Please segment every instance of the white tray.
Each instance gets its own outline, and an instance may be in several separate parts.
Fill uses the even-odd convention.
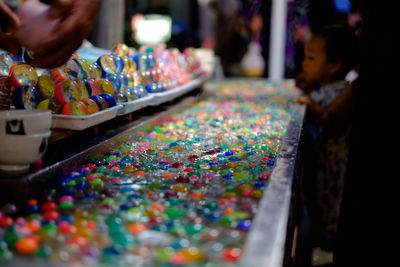
[[[147,106],[153,97],[153,94],[149,94],[148,96],[143,97],[136,100],[123,103],[118,103],[123,106],[118,110],[118,114],[117,115],[119,116],[130,113],[137,110],[141,109]]]
[[[115,106],[89,115],[76,116],[53,114],[52,117],[52,123],[51,128],[56,129],[78,130],[82,130],[98,124],[116,117],[118,110],[122,107],[119,104]]]
[[[153,99],[151,99],[149,104],[153,106],[155,106],[168,101],[176,98],[192,90],[193,90],[208,78],[209,77],[203,77],[191,81],[188,83],[182,86],[177,87],[164,92],[158,93],[153,93]]]

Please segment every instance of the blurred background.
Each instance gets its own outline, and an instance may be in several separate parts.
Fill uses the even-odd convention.
[[[281,54],[283,67],[282,74],[283,78],[293,78],[300,72],[303,53],[304,43],[313,29],[323,25],[342,24],[358,28],[361,20],[349,0],[192,0],[102,0],[102,6],[96,23],[89,40],[94,45],[102,48],[109,49],[116,43],[124,43],[131,47],[138,48],[142,45],[164,43],[169,47],[175,47],[182,51],[186,47],[204,48],[213,51],[222,70],[224,76],[256,76],[269,77],[271,73],[271,68],[275,67],[272,56],[276,53]],[[282,42],[274,44],[278,32],[282,37]],[[261,72],[251,72],[251,64],[255,65]],[[282,22],[277,26],[277,20]]]

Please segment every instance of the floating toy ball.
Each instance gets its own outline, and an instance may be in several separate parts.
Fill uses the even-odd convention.
[[[73,100],[80,100],[82,95],[82,91],[79,85],[76,81],[72,80],[64,80],[56,85],[55,92],[55,97],[60,104],[64,105]]]
[[[88,80],[87,79],[79,78],[75,80],[79,85],[81,89],[81,98],[87,98],[91,96],[91,86]]]
[[[7,76],[9,73],[10,69],[14,63],[13,59],[12,58],[9,54],[5,52],[1,52],[0,55],[0,75]]]
[[[42,97],[46,99],[54,97],[55,87],[56,87],[56,83],[50,75],[40,75],[38,79],[38,85],[37,87]]]
[[[89,114],[91,114],[95,113],[99,111],[99,107],[93,99],[88,98],[84,98],[80,100],[81,102],[85,104],[88,110]]]
[[[35,86],[38,80],[38,76],[36,70],[31,66],[27,64],[18,62],[13,65],[10,69],[10,73],[9,73],[11,85],[15,88],[22,86]]]
[[[100,93],[100,87],[98,83],[95,79],[88,79],[88,81],[90,85],[91,90],[90,95],[91,96],[95,95],[99,95]]]
[[[126,44],[120,43],[116,44],[115,44],[111,50],[112,53],[118,55],[122,57],[129,56],[129,48]]]
[[[117,73],[117,68],[116,63],[114,60],[114,59],[113,55],[103,55],[98,58],[96,62],[102,71],[102,77],[105,77],[108,73],[112,73],[113,74]]]
[[[12,104],[18,109],[35,109],[36,107],[39,103],[41,99],[40,94],[36,88],[32,86],[28,85],[23,85],[25,86],[20,86],[16,88],[13,92],[12,97]]]
[[[62,103],[61,105],[54,97],[49,99],[48,109],[52,111],[53,114],[57,114],[61,113],[61,111],[63,107]]]
[[[46,99],[42,100],[37,106],[36,109],[44,110],[48,110],[49,109],[49,105],[50,99]]]
[[[88,115],[89,113],[89,111],[87,107],[83,102],[75,100],[71,100],[73,101],[70,101],[62,107],[62,114],[65,115]]]
[[[101,96],[107,103],[108,107],[112,107],[116,106],[116,101],[114,97],[112,95],[108,94],[100,94],[100,98]]]
[[[78,58],[75,58],[71,60],[74,61],[78,67],[78,69],[77,78],[81,78],[86,79],[90,77],[90,73],[89,62],[86,61],[86,60]]]
[[[78,74],[80,70],[78,65],[76,61],[70,59],[63,65],[57,68],[52,69],[51,71],[53,78],[57,83],[70,79],[74,80],[78,78]]]
[[[107,74],[106,77],[106,79],[112,83],[114,91],[114,93],[119,92],[121,88],[122,83],[120,78],[120,74]]]
[[[99,96],[91,96],[90,99],[91,99],[98,105],[99,109],[99,110],[103,110],[107,108],[108,106],[108,105],[106,101],[103,97]]]
[[[108,94],[113,95],[114,93],[114,87],[113,83],[109,81],[110,80],[103,78],[99,78],[101,79],[97,79],[96,81],[99,87],[99,94],[97,94],[97,95],[105,93]]]
[[[101,78],[102,74],[102,71],[100,67],[97,63],[92,63],[90,64],[89,65],[90,75],[89,75],[91,79],[96,79]]]

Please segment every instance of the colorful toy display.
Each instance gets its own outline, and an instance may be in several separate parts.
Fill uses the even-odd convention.
[[[191,49],[185,51],[185,55],[176,49],[167,49],[159,47],[143,47],[137,52],[123,44],[117,44],[108,54],[100,56],[95,63],[79,58],[76,53],[62,66],[49,70],[41,71],[40,75],[33,67],[23,62],[13,62],[12,58],[6,53],[1,53],[1,62],[0,69],[1,73],[7,73],[12,89],[12,95],[15,88],[30,86],[31,95],[39,95],[39,99],[23,96],[19,93],[20,89],[14,92],[20,95],[13,96],[14,101],[13,105],[17,108],[36,108],[40,102],[39,109],[50,108],[55,115],[70,108],[62,108],[71,101],[78,101],[82,99],[95,98],[101,94],[107,94],[114,98],[116,103],[128,103],[146,96],[150,93],[156,93],[163,92],[185,84],[196,77],[201,73],[201,69],[194,57]],[[9,97],[10,92],[2,91],[1,98]],[[108,102],[115,102],[108,98]],[[76,106],[75,102],[69,106]],[[99,110],[104,110],[101,106]],[[110,107],[115,106],[111,103]]]
[[[296,94],[287,87],[262,81],[242,82],[237,80],[215,84],[208,89],[208,97],[171,114],[158,125],[147,131],[134,131],[123,135],[104,150],[86,154],[87,161],[56,175],[48,180],[49,189],[36,199],[31,199],[18,215],[0,211],[0,259],[4,260],[38,258],[45,261],[88,264],[99,266],[112,264],[118,266],[206,266],[233,265],[240,260],[246,239],[265,189],[268,185],[290,117],[289,109]]]

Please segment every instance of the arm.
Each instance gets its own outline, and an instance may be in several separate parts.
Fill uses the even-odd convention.
[[[308,110],[315,114],[319,117],[324,113],[324,111],[322,107],[313,101],[312,100],[309,96],[305,95],[301,96],[295,101],[295,102],[299,104],[304,104],[306,105]]]
[[[320,122],[322,126],[326,131],[330,135],[327,137],[333,137],[342,134],[351,127],[353,115],[353,110],[355,99],[353,87],[354,87],[355,82],[351,83],[341,94],[336,97],[322,114],[320,118]]]

